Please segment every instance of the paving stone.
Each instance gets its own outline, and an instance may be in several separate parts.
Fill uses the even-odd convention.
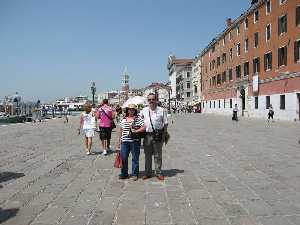
[[[0,170],[26,174],[25,176],[0,183],[0,206],[3,210],[16,208],[17,213],[6,220],[3,224],[16,225],[52,225],[58,221],[59,224],[120,225],[211,225],[260,225],[264,224],[299,225],[300,181],[299,147],[297,143],[300,127],[297,123],[277,122],[268,128],[263,121],[243,118],[237,123],[233,124],[229,117],[209,115],[174,115],[174,124],[170,124],[169,129],[172,138],[163,151],[163,168],[166,178],[163,182],[158,181],[155,177],[145,181],[141,179],[137,181],[118,179],[119,169],[113,168],[114,154],[104,157],[96,154],[88,156],[84,154],[82,137],[74,134],[78,124],[78,117],[71,117],[67,126],[59,119],[39,124],[21,124],[17,127],[9,126],[4,129],[0,126],[0,155],[1,159]],[[93,152],[100,152],[98,140],[94,139]],[[140,156],[140,169],[144,169],[144,154]],[[113,132],[113,143],[115,140],[115,132]],[[9,148],[10,153],[4,152]]]

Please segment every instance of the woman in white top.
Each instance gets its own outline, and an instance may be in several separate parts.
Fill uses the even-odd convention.
[[[85,135],[84,142],[85,140],[86,154],[89,155],[91,154],[92,140],[93,135],[94,137],[95,124],[95,120],[96,120],[94,111],[93,113],[91,104],[86,103],[84,107],[85,112],[82,113],[80,117],[80,126],[78,130],[78,134],[80,134],[81,129]]]

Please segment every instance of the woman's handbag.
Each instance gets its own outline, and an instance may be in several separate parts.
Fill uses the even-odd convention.
[[[132,130],[133,129],[140,129],[141,127],[142,126],[137,126],[136,124],[137,120],[135,119],[132,124],[132,128],[132,129],[130,128],[129,133],[129,135],[128,136],[133,139],[140,139],[144,138],[146,133],[144,132],[140,132],[136,133],[132,132]]]
[[[120,153],[120,150],[118,151],[117,152],[114,163],[114,167],[117,168],[122,168],[122,161]]]

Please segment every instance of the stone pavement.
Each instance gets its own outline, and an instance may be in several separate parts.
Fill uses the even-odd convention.
[[[19,124],[0,128],[0,223],[7,225],[52,225],[56,224],[71,225],[230,225],[300,225],[300,146],[297,142],[300,137],[300,125],[296,123],[275,122],[270,124],[265,121],[244,119],[237,123],[231,121],[229,117],[201,115],[181,115],[174,118],[174,124],[170,124],[171,140],[163,152],[164,162],[163,166],[166,180],[161,183],[154,178],[146,181],[140,179],[135,182],[131,180],[122,181],[118,179],[119,170],[113,168],[114,153],[105,157],[100,155],[99,140],[95,138],[93,147],[95,154],[90,156],[85,155],[81,137],[76,134],[79,118],[71,118],[69,124],[65,124],[59,119],[37,124]],[[142,151],[140,170],[144,170],[144,156]]]

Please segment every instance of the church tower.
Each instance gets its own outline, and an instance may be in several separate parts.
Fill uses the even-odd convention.
[[[129,88],[129,76],[128,74],[127,67],[125,67],[122,78],[122,90],[123,92],[127,92],[128,94]]]

